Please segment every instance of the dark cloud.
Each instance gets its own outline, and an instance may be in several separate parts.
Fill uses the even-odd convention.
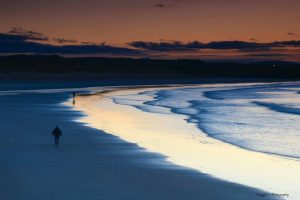
[[[283,57],[287,55],[285,54],[275,54],[269,53],[271,54],[248,54],[244,56],[253,57],[278,57],[276,58],[280,57]],[[290,54],[289,56],[291,56]]]
[[[49,39],[48,37],[39,32],[31,31],[32,30],[27,30],[23,28],[19,27],[12,27],[11,30],[8,31],[7,34],[18,36],[20,36],[24,38],[25,40],[40,41],[48,41]]]
[[[27,38],[23,36],[8,34],[4,33],[0,33],[0,42],[9,42],[7,43],[12,42],[10,43],[15,42],[23,42],[27,40]]]
[[[252,42],[240,41],[215,41],[207,43],[202,43],[198,41],[190,42],[186,43],[178,41],[162,42],[153,42],[137,41],[129,43],[128,45],[138,49],[141,49],[155,51],[189,51],[205,49],[213,49],[220,50],[235,49],[244,51],[267,50],[276,47],[300,47],[300,41],[291,40],[293,41],[278,41],[267,43]]]
[[[160,8],[170,7],[173,5],[169,4],[167,4],[159,3],[155,5],[155,7]]]
[[[14,27],[8,32],[4,33],[0,33],[0,53],[23,53],[46,54],[94,54],[130,56],[142,56],[151,54],[157,52],[161,55],[167,54],[170,52],[187,52],[205,49],[226,50],[238,50],[244,52],[259,53],[259,51],[264,50],[275,51],[274,48],[278,47],[283,49],[287,47],[300,47],[300,40],[278,41],[267,43],[262,43],[252,40],[251,42],[231,40],[233,41],[215,41],[207,43],[203,43],[198,41],[187,42],[177,41],[159,41],[161,42],[135,41],[130,43],[125,47],[119,47],[104,43],[100,44],[96,44],[92,42],[79,42],[73,39],[58,38],[54,38],[51,40],[60,43],[60,45],[46,44],[45,42],[41,43],[41,41],[49,41],[49,39],[41,33]]]
[[[297,36],[298,34],[292,32],[288,32],[287,35],[292,36]]]
[[[122,55],[136,55],[141,54],[141,51],[139,51],[123,47],[117,47],[104,44],[99,44],[101,45],[74,45],[62,46],[61,49],[64,52],[62,53],[75,54],[103,54]]]
[[[124,56],[129,55],[141,55],[142,51],[135,50],[123,47],[117,47],[104,44],[94,45],[89,44],[81,45],[69,45],[57,46],[55,45],[38,43],[37,41],[32,41],[31,37],[27,37],[29,36],[24,34],[8,33],[0,33],[0,53],[6,53],[4,54],[15,53],[22,53],[45,54],[101,54],[120,55]]]
[[[80,44],[85,45],[98,45],[94,42],[86,42],[82,41],[81,43],[80,41]]]
[[[53,38],[54,41],[60,43],[60,44],[69,43],[76,44],[78,41],[74,39],[70,39],[60,38]]]
[[[179,41],[161,42],[149,42],[139,41],[135,41],[127,44],[129,45],[136,48],[141,49],[157,51],[182,51],[193,50],[203,48],[203,44],[197,41],[188,43],[184,43]]]
[[[300,40],[292,40],[288,41],[276,41],[272,43],[270,43],[276,47],[284,47],[288,46],[293,47],[300,47]]]
[[[254,42],[258,42],[259,40],[255,38],[250,38],[250,41]]]
[[[255,49],[264,48],[268,47],[268,45],[254,42],[236,41],[219,41],[215,42],[206,43],[204,47],[207,49]]]
[[[222,41],[206,43],[207,44],[203,43],[196,41],[185,43],[179,41],[163,42],[153,42],[135,41],[137,42],[133,42],[129,43],[130,46],[141,49],[157,51],[177,51],[182,50],[184,51],[189,50],[210,49],[254,49],[270,47],[268,46],[269,45],[252,42],[236,41]]]

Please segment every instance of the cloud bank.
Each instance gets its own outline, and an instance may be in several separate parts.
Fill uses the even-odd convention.
[[[42,33],[29,30],[23,29],[25,28],[17,27],[12,27],[10,31],[9,31],[6,33],[12,36],[23,37],[24,40],[42,41],[48,41],[49,39],[48,37],[43,34]]]
[[[162,42],[153,42],[137,41],[128,43],[129,46],[140,49],[155,51],[186,51],[206,49],[223,50],[228,50],[232,49],[239,50],[264,50],[279,47],[300,47],[300,41],[293,40],[289,41],[276,41],[268,43],[251,42],[241,41],[215,41],[207,43],[203,43],[196,41],[186,43],[178,41]]]
[[[95,55],[100,56],[139,57],[160,58],[179,58],[218,59],[224,59],[228,58],[239,59],[242,57],[247,58],[263,58],[267,59],[271,57],[275,59],[289,58],[295,60],[300,61],[300,40],[278,41],[264,43],[260,42],[255,39],[251,39],[248,41],[214,41],[206,43],[198,41],[187,42],[177,41],[161,41],[157,42],[147,41],[134,41],[124,45],[125,46],[117,46],[104,43],[98,44],[91,42],[76,41],[76,39],[56,38],[49,37],[39,32],[24,29],[18,27],[14,27],[9,31],[0,33],[0,54],[62,54],[78,56],[91,56]]]
[[[5,54],[27,53],[38,54],[101,54],[122,55],[126,56],[137,55],[141,54],[141,51],[136,50],[124,47],[119,47],[108,45],[104,43],[100,44],[84,43],[81,42],[80,45],[76,45],[78,41],[73,39],[55,38],[50,39],[60,44],[70,44],[68,45],[56,45],[45,43],[39,43],[42,42],[49,42],[50,40],[49,38],[41,33],[14,27],[9,31],[5,33],[0,33],[0,53]]]

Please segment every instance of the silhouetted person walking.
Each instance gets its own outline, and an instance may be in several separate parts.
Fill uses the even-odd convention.
[[[56,126],[52,133],[52,134],[55,138],[55,145],[59,145],[59,140],[61,135],[62,137],[62,133],[60,129]]]
[[[73,105],[75,105],[75,103],[76,93],[74,92],[72,93],[73,97]]]

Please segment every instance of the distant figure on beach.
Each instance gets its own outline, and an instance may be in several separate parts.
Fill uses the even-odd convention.
[[[73,97],[73,105],[75,105],[75,101],[76,93],[74,92],[72,93]]]
[[[59,145],[59,140],[61,135],[62,137],[62,133],[60,129],[56,126],[52,133],[52,134],[55,138],[55,145]]]

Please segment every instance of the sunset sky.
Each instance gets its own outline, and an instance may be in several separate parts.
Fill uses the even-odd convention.
[[[276,41],[283,41],[300,40],[300,0],[294,0],[12,0],[0,1],[0,32],[6,34],[15,27],[30,31],[41,33],[50,40],[39,42],[63,45],[69,44],[76,45],[105,43],[112,46],[128,47],[128,43],[137,41],[152,42],[161,42],[178,41],[185,43],[196,41],[203,43],[208,43],[212,41],[241,41],[257,43],[268,43]],[[298,45],[292,45],[292,54],[298,55]],[[282,48],[276,50],[276,54],[282,54]],[[234,53],[226,51],[225,55]],[[291,50],[286,51],[289,55]],[[204,50],[206,55],[208,50]],[[272,55],[276,55],[273,50]]]

